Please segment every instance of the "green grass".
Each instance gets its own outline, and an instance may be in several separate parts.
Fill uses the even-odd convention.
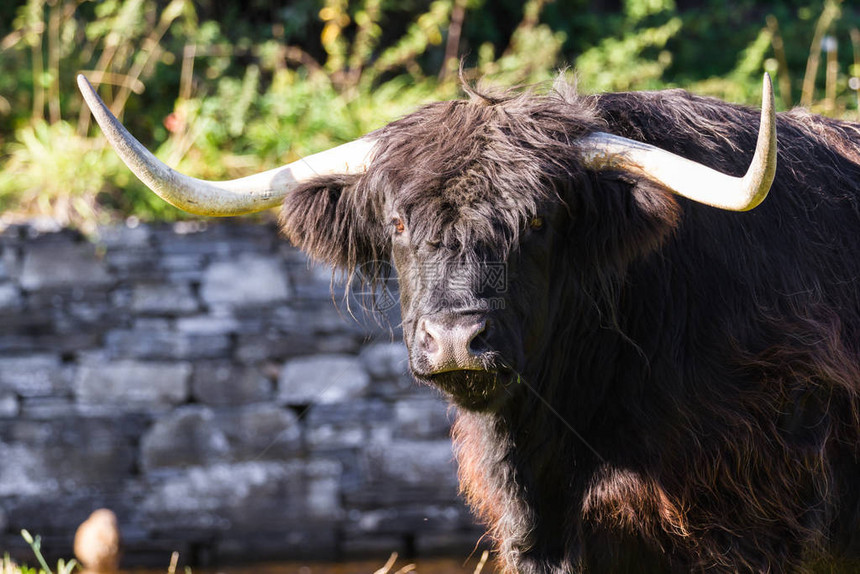
[[[21,534],[24,539],[30,546],[40,566],[39,568],[33,568],[22,565],[16,565],[9,557],[7,553],[0,563],[0,574],[70,574],[79,566],[75,560],[67,562],[63,560],[59,560],[55,571],[51,569],[41,552],[41,539],[39,535],[34,537],[26,530],[22,530]]]

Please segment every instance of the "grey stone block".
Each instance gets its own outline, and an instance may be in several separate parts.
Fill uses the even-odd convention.
[[[208,305],[214,306],[225,305],[237,307],[269,305],[287,300],[290,294],[285,270],[279,260],[273,257],[248,254],[243,254],[228,260],[219,260],[211,263],[204,273],[201,288],[201,296]]]
[[[165,253],[159,262],[159,264],[170,281],[199,282],[202,278],[206,263],[206,256],[202,254],[177,254]]]
[[[5,280],[11,278],[18,278],[20,275],[22,261],[17,250],[10,246],[3,246],[0,250],[0,275]]]
[[[56,330],[54,324],[57,312],[51,305],[36,306],[31,303],[30,308],[25,312],[7,312],[2,314],[2,321],[0,321],[0,333],[20,337],[53,334]],[[46,352],[42,348],[42,353]]]
[[[121,360],[106,363],[88,362],[79,367],[74,386],[77,400],[82,403],[113,404],[122,405],[127,408],[166,407],[185,402],[189,395],[189,381],[191,373],[191,364],[184,362],[149,362],[130,360]]]
[[[27,356],[15,357],[0,357],[0,391],[12,391],[23,397],[46,396],[69,393],[70,389],[69,379],[65,374],[59,355],[36,354]]]
[[[76,406],[71,397],[36,397],[21,400],[19,406],[20,412],[20,416],[35,420],[42,419],[49,419],[79,414],[76,411]]]
[[[181,333],[186,333],[190,335],[228,335],[236,332],[239,328],[239,322],[232,314],[227,313],[221,314],[198,315],[178,318],[176,321],[176,330]]]
[[[265,401],[271,399],[273,394],[273,384],[259,369],[252,367],[242,367],[226,361],[202,362],[195,365],[191,386],[192,396],[198,403],[215,406],[230,406]]]
[[[304,266],[290,266],[290,273],[295,289],[295,298],[300,299],[306,299],[326,301],[330,301],[334,298],[339,298],[344,290],[344,281],[341,274],[333,273],[332,268],[324,265],[316,264],[311,264]]]
[[[375,399],[364,399],[360,400],[325,404],[316,404],[310,407],[306,415],[308,424],[312,426],[347,423],[360,423],[366,425],[382,425],[393,420],[392,405],[386,401]]]
[[[93,246],[84,243],[76,244],[52,242],[32,245],[24,258],[20,279],[21,286],[27,290],[35,290],[71,286],[84,287],[107,286],[114,281],[107,271],[104,262],[96,258]]]
[[[268,459],[283,460],[299,452],[301,445],[300,429],[295,415],[290,411],[271,405],[255,405],[240,409],[218,410],[194,405],[178,409],[157,421],[141,440],[141,464],[148,471],[159,469],[210,465],[218,463]]]
[[[309,469],[309,477],[305,502],[309,519],[324,520],[333,523],[338,520],[342,511],[340,503],[340,478],[338,474],[330,473],[313,475],[313,469]]]
[[[328,473],[328,478],[336,479],[338,469],[332,465],[316,471],[300,463],[246,462],[237,464],[217,464],[204,468],[192,468],[181,474],[167,478],[153,489],[143,502],[141,509],[147,521],[156,527],[160,524],[170,524],[174,527],[210,531],[221,531],[231,529],[246,529],[250,532],[294,528],[297,517],[308,516],[308,483],[322,478],[321,473]],[[339,512],[339,501],[335,498],[318,498],[314,504],[323,506],[326,513]]]
[[[360,400],[326,404],[316,404],[310,407],[306,415],[306,440],[308,448],[313,452],[349,448],[362,448],[371,443],[380,444],[389,440],[391,436],[392,411],[389,404],[377,400]]]
[[[376,343],[365,347],[362,351],[360,356],[363,363],[372,377],[379,379],[396,379],[402,377],[409,377],[409,361],[408,354],[405,344],[392,342],[388,343]]]
[[[124,224],[105,226],[99,227],[97,231],[97,242],[109,250],[114,249],[123,249],[134,248],[141,249],[150,247],[152,234],[150,226],[133,222],[128,222]]]
[[[226,436],[230,450],[229,455],[231,461],[256,460],[284,460],[294,457],[301,449],[301,430],[297,416],[290,410],[271,404],[257,404],[234,409],[216,411],[216,426]]]
[[[139,326],[132,330],[119,329],[108,332],[105,339],[107,349],[114,358],[188,360],[222,358],[230,355],[230,339],[228,335],[197,334]]]
[[[215,419],[216,415],[211,409],[205,407],[189,406],[172,412],[157,421],[141,439],[141,465],[148,472],[159,468],[174,467],[206,466],[229,460],[230,447],[226,434],[219,428]]]
[[[292,266],[308,267],[314,264],[308,255],[292,245],[287,241],[283,240],[279,240],[276,245],[276,251],[281,258],[288,264]]]
[[[22,304],[22,300],[20,291],[14,283],[10,282],[0,283],[0,311],[8,311],[20,309]]]
[[[57,491],[59,486],[56,478],[49,469],[44,457],[27,446],[20,444],[7,444],[0,442],[0,459],[7,461],[14,461],[14,463],[0,465],[0,497],[35,495],[47,489]]]
[[[82,297],[64,301],[65,305],[65,314],[61,314],[56,319],[58,332],[76,332],[83,326],[89,326],[102,330],[107,327],[117,324],[120,317],[115,310],[111,308],[111,298],[109,294],[101,292],[94,292],[91,297]]]
[[[166,332],[172,330],[171,325],[173,324],[169,319],[160,317],[155,317],[137,316],[134,321],[134,329],[141,331],[157,331]]]
[[[0,498],[13,495],[79,492],[83,488],[117,488],[131,472],[135,456],[134,449],[128,435],[133,428],[129,421],[115,417],[91,418],[67,416],[41,420],[12,419],[8,420],[0,419],[0,460],[13,463],[0,465]]]
[[[321,336],[316,338],[315,343],[315,352],[322,353],[354,353],[360,350],[361,344],[360,340],[353,335],[347,334],[342,335],[332,334]]]
[[[0,353],[7,354],[41,353],[48,349],[64,354],[69,354],[98,347],[101,343],[101,339],[98,333],[92,332],[79,333],[74,336],[64,335],[49,332],[45,333],[38,332],[38,327],[34,327],[34,332],[23,331],[12,335],[5,333],[6,325],[2,323],[6,320],[5,316],[0,323]]]
[[[20,411],[20,406],[18,398],[13,393],[0,393],[0,417],[17,417]]]
[[[199,311],[200,305],[189,285],[184,283],[175,284],[156,283],[158,284],[140,284],[135,286],[132,293],[131,306],[133,311],[143,314],[170,315],[186,315]]]
[[[333,354],[293,359],[285,364],[279,379],[278,398],[281,403],[293,404],[332,403],[353,400],[364,395],[370,383],[370,379],[360,360],[353,356]]]
[[[199,221],[181,221],[168,226],[158,226],[153,228],[154,240],[163,254],[198,254],[214,257],[230,257],[245,253],[271,252],[278,238],[274,228],[266,225],[235,225],[214,220],[201,220]]]
[[[360,448],[368,441],[369,430],[366,425],[353,422],[336,425],[323,425],[310,427],[307,431],[307,445],[313,452],[345,448]]]
[[[450,406],[442,399],[432,398],[426,398],[408,399],[397,401],[394,408],[394,419],[395,423],[394,436],[399,439],[443,439],[448,437],[454,416]]]
[[[295,307],[278,307],[271,312],[271,324],[281,332],[301,334],[305,336],[321,334],[338,333],[353,333],[363,336],[368,334],[371,330],[365,325],[360,323],[346,312],[342,312],[328,302],[308,303],[303,302]]]
[[[265,333],[242,333],[237,338],[235,356],[241,363],[254,364],[266,361],[282,361],[291,357],[312,354],[318,350],[316,341],[314,337],[291,334]]]
[[[106,266],[118,280],[129,281],[153,281],[162,279],[166,276],[159,266],[158,254],[150,248],[144,249],[112,249],[107,251],[104,258]]]
[[[426,441],[408,440],[396,440],[388,444],[374,445],[366,451],[371,480],[391,485],[416,486],[432,486],[456,494],[457,486],[456,467],[451,442],[447,440],[430,440]]]

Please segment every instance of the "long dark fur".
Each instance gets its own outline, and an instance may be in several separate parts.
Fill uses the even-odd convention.
[[[391,256],[392,244],[387,205],[394,203],[414,236],[431,245],[437,261],[504,260],[513,263],[510,316],[543,335],[523,360],[520,383],[511,387],[512,400],[493,412],[461,412],[455,431],[463,492],[498,543],[502,565],[510,572],[803,571],[824,557],[855,555],[860,551],[860,415],[860,127],[799,112],[779,115],[779,168],[769,199],[752,213],[725,213],[681,199],[623,173],[593,173],[581,168],[576,151],[578,138],[597,129],[651,143],[730,174],[742,175],[755,147],[758,112],[679,91],[577,96],[563,85],[548,95],[471,93],[470,100],[432,104],[377,132],[381,152],[366,176],[315,181],[287,199],[282,217],[286,236],[313,256],[347,269]],[[523,230],[547,206],[555,206],[551,256],[539,273],[518,272],[530,240]],[[404,333],[423,304],[407,286],[415,265],[402,265]]]

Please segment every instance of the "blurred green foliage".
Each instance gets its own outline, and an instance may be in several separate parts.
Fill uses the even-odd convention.
[[[215,179],[236,177],[291,161],[371,131],[429,101],[458,97],[458,67],[463,61],[467,79],[512,86],[546,83],[561,69],[576,79],[582,92],[680,87],[734,101],[757,105],[763,69],[774,74],[783,108],[802,103],[822,113],[857,118],[860,65],[860,7],[837,0],[771,0],[766,2],[710,0],[304,0],[281,2],[262,0],[8,0],[0,6],[0,214],[0,224],[16,216],[47,215],[62,223],[88,228],[116,217],[175,218],[182,215],[147,192],[95,133],[75,86],[75,74],[85,73],[133,133],[171,165],[196,176]]]

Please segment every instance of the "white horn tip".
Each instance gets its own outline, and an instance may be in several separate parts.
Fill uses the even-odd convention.
[[[83,92],[90,90],[94,90],[91,84],[85,75],[81,73],[79,73],[76,78],[79,89]]]

